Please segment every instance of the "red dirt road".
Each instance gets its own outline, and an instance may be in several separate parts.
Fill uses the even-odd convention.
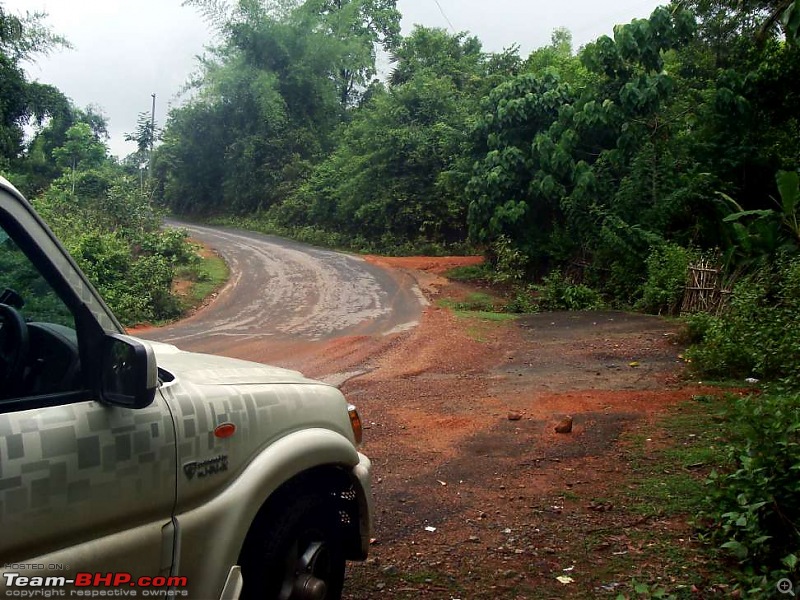
[[[427,308],[418,327],[381,344],[369,339],[340,340],[301,366],[314,375],[331,370],[326,361],[339,361],[337,369],[366,373],[348,380],[341,388],[360,409],[367,424],[365,450],[375,464],[376,539],[369,562],[351,566],[345,596],[351,599],[390,598],[576,598],[615,597],[617,587],[630,573],[605,573],[603,565],[618,553],[630,552],[625,537],[627,522],[638,519],[619,510],[606,512],[599,500],[606,491],[627,485],[630,477],[619,436],[648,427],[659,414],[709,389],[681,381],[682,363],[674,324],[656,317],[615,312],[547,313],[500,323],[460,317],[433,304]],[[463,297],[464,287],[441,278],[442,266],[434,259],[380,259],[385,266],[397,265],[413,274],[431,301],[439,297]],[[651,522],[644,526],[679,540],[688,539],[685,523]],[[596,529],[609,534],[600,553],[587,553],[583,538]],[[572,434],[557,434],[553,427],[568,414],[575,420]],[[572,575],[573,584],[561,584],[555,577]]]
[[[687,524],[664,520],[648,520],[602,503],[607,492],[625,487],[632,477],[621,435],[648,430],[657,416],[707,389],[683,382],[675,324],[656,317],[615,312],[549,313],[500,322],[460,317],[436,304],[438,297],[463,298],[468,286],[449,282],[441,273],[454,266],[473,263],[479,259],[388,258],[368,257],[368,262],[413,277],[429,302],[417,328],[387,335],[353,335],[316,341],[278,340],[236,347],[235,356],[298,369],[311,376],[334,381],[359,408],[366,425],[364,451],[374,461],[375,541],[368,562],[349,566],[345,597],[353,600],[411,598],[613,598],[632,574],[615,567],[615,557],[643,551],[628,536],[633,528],[642,527],[675,545],[688,544]],[[573,432],[558,435],[553,427],[566,416],[573,417]]]

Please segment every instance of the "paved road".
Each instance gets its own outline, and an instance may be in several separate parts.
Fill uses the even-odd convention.
[[[272,339],[279,341],[318,341],[346,335],[379,335],[409,328],[416,324],[422,309],[422,296],[412,278],[403,272],[386,270],[367,262],[361,257],[317,248],[272,236],[226,228],[208,227],[169,222],[187,229],[192,237],[212,247],[222,255],[232,270],[230,281],[210,306],[187,319],[167,327],[137,333],[140,337],[172,343],[186,350],[224,352],[233,346]]]

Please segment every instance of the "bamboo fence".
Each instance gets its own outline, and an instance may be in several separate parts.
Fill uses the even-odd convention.
[[[722,284],[722,268],[716,265],[709,259],[702,259],[697,263],[689,266],[685,291],[681,308],[681,314],[688,314],[702,312],[713,314],[719,314],[724,308],[730,295],[730,290],[724,288]]]

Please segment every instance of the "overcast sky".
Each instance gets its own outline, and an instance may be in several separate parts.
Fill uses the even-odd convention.
[[[55,85],[81,108],[90,104],[100,107],[108,119],[112,152],[121,157],[136,149],[134,144],[123,140],[124,133],[134,131],[138,113],[151,111],[151,94],[156,93],[156,122],[163,125],[168,107],[180,102],[178,92],[196,66],[195,58],[212,39],[210,30],[194,9],[181,7],[181,0],[0,0],[6,11],[18,14],[35,10],[47,11],[53,31],[68,38],[74,50],[62,50],[25,67],[30,79]],[[611,3],[594,0],[429,0],[398,0],[397,5],[403,16],[403,32],[408,33],[415,24],[468,32],[479,37],[486,51],[499,51],[517,43],[522,55],[549,42],[553,29],[563,26],[571,30],[576,48],[604,34],[611,34],[613,25],[649,15],[656,6],[666,3],[655,0],[621,0]]]

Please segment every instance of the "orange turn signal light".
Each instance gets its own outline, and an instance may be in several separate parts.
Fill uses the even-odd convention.
[[[363,430],[361,420],[357,410],[354,405],[348,405],[348,412],[352,429],[354,434],[355,440],[357,444],[361,444],[363,437]]]

